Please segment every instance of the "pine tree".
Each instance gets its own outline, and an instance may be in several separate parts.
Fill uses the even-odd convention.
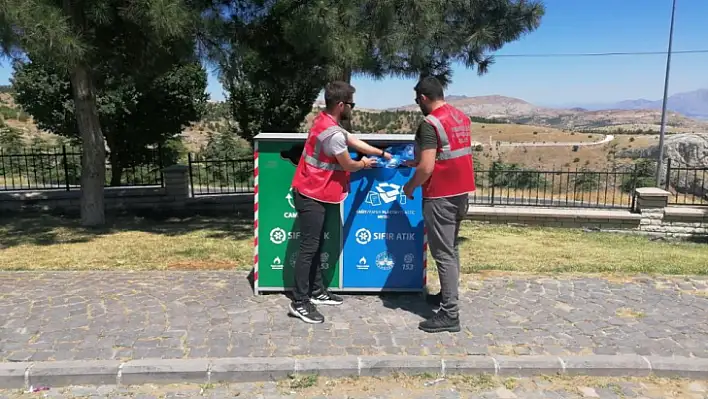
[[[151,66],[142,61],[166,43],[170,43],[192,34],[200,14],[191,8],[200,2],[180,0],[0,0],[0,47],[4,54],[14,59],[30,58],[41,62],[55,65],[70,77],[77,126],[80,133],[82,146],[81,191],[81,221],[84,226],[99,226],[105,224],[104,199],[105,169],[105,146],[97,109],[95,82],[96,68],[107,48],[115,50],[114,61],[131,64],[137,70]],[[118,31],[129,37],[121,37],[120,43],[133,43],[132,47],[116,45]]]

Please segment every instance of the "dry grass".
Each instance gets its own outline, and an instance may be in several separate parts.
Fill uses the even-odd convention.
[[[708,274],[708,245],[688,242],[673,242],[653,241],[643,236],[602,233],[587,233],[577,229],[563,229],[482,225],[465,222],[460,234],[463,239],[460,249],[464,273],[472,273],[488,270],[533,273],[608,273],[631,274],[643,273],[654,274]]]
[[[410,376],[399,374],[384,378],[361,377],[357,378],[332,379],[320,378],[313,385],[300,389],[293,389],[286,385],[279,385],[284,393],[292,393],[302,397],[360,396],[364,394],[372,397],[380,395],[402,397],[436,397],[446,392],[474,393],[496,391],[504,396],[505,392],[519,390],[517,395],[532,394],[540,391],[557,393],[556,395],[564,397],[569,394],[582,395],[581,390],[591,389],[602,392],[601,390],[619,393],[619,397],[624,397],[624,386],[640,396],[644,394],[654,397],[675,398],[698,398],[702,395],[692,391],[692,385],[696,382],[689,380],[651,377],[639,378],[544,376],[533,378],[504,378],[487,375],[449,375],[443,378],[433,374]]]
[[[549,143],[580,142],[593,142],[603,140],[604,134],[594,134],[574,132],[548,127],[528,125],[508,124],[490,124],[472,123],[472,132],[473,140],[488,145],[497,141],[508,142]]]
[[[618,317],[630,319],[638,319],[644,317],[644,313],[636,311],[630,308],[621,308],[617,309],[616,314]]]
[[[122,218],[112,221],[109,227],[98,230],[89,230],[78,227],[77,220],[46,216],[22,219],[0,219],[0,270],[168,270],[249,269],[252,265],[252,229],[247,222],[224,219],[193,218],[156,221],[138,218]],[[647,237],[601,233],[585,233],[580,230],[497,226],[465,222],[462,229],[461,257],[464,273],[496,271],[543,274],[547,273],[668,274],[708,274],[708,245],[695,243],[650,241]]]
[[[0,221],[0,257],[0,270],[156,270],[177,269],[184,270],[249,268],[252,264],[252,234],[250,226],[232,220],[192,219],[157,221],[135,218],[124,218],[116,220],[108,227],[98,230],[89,230],[78,227],[76,220],[45,216],[29,219],[7,219]]]
[[[384,377],[356,377],[335,379],[308,375],[295,376],[289,380],[279,381],[273,386],[271,382],[263,383],[229,384],[220,383],[194,384],[187,383],[165,384],[148,384],[122,387],[118,393],[132,397],[182,397],[223,396],[272,397],[281,395],[294,398],[335,397],[384,397],[409,398],[464,397],[473,396],[514,397],[507,391],[515,391],[518,397],[536,397],[542,392],[545,397],[587,397],[583,393],[594,390],[603,397],[609,394],[615,397],[646,397],[671,399],[678,398],[703,398],[701,391],[705,386],[705,381],[650,377],[635,378],[591,377],[581,376],[575,377],[551,375],[528,378],[500,378],[488,374],[466,375],[448,375],[444,377],[434,374],[423,374],[411,376],[400,374]],[[18,390],[0,390],[0,394],[12,398],[34,398],[38,395]],[[72,388],[60,388],[51,391],[60,395],[71,395]]]
[[[620,153],[624,150],[649,147],[658,143],[658,137],[650,135],[616,135],[614,140],[610,143],[597,146],[579,147],[578,151],[573,151],[571,146],[565,147],[501,147],[499,151],[486,148],[477,157],[483,164],[487,164],[494,160],[500,159],[507,163],[516,163],[539,170],[548,170],[584,168],[591,170],[607,170],[614,164],[612,152]],[[619,164],[627,160],[616,159]]]

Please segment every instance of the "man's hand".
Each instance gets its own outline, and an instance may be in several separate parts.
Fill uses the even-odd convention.
[[[410,180],[404,185],[403,190],[403,192],[406,197],[410,199],[413,199],[413,192],[415,188],[411,185],[411,181]]]
[[[392,159],[392,155],[389,153],[384,151],[382,154],[382,157],[387,160],[391,160]]]
[[[360,163],[361,161],[363,165],[363,169],[367,169],[372,167],[373,164],[375,164],[375,161],[364,156],[360,159]]]

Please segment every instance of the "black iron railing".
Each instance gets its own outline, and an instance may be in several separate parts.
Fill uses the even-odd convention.
[[[81,164],[81,153],[79,149],[63,146],[59,148],[41,149],[24,149],[11,151],[0,149],[0,191],[53,190],[63,190],[68,191],[80,188]],[[119,171],[114,169],[110,162],[106,162],[106,186],[163,186],[163,181],[161,148],[148,151],[139,164],[132,164],[121,166]]]
[[[690,167],[685,165],[681,165],[676,161],[668,159],[666,165],[665,189],[673,194],[668,201],[672,205],[708,206],[708,167]]]
[[[582,169],[541,171],[494,163],[488,169],[475,171],[477,190],[471,197],[471,202],[478,205],[529,206],[575,208],[614,208],[631,209],[634,189],[640,185],[642,177],[637,167],[628,167],[610,171],[595,171]]]
[[[254,186],[254,162],[252,158],[238,159],[211,159],[195,154],[188,154],[188,160],[190,183],[192,196],[198,196],[224,194],[233,194],[253,192]]]

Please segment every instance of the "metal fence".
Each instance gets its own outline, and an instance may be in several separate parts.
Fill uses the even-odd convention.
[[[240,159],[211,159],[195,154],[188,154],[188,163],[190,179],[190,184],[192,196],[200,196],[224,194],[232,194],[253,192],[254,188],[254,162],[252,158]]]
[[[471,197],[471,203],[481,205],[557,207],[570,208],[586,208],[633,209],[634,188],[654,185],[653,175],[655,168],[652,160],[610,170],[596,171],[583,169],[537,170],[496,162],[490,166],[475,171],[477,190]],[[80,188],[81,152],[77,149],[64,146],[60,148],[36,150],[24,150],[9,152],[0,148],[0,191],[37,190],[71,190]],[[210,159],[198,154],[188,154],[189,177],[192,196],[247,193],[254,191],[253,159]],[[708,168],[683,166],[669,159],[666,164],[665,189],[673,194],[670,200],[670,205],[708,206]],[[159,147],[147,154],[140,163],[123,168],[119,178],[115,178],[110,163],[106,165],[106,186],[160,186],[164,184],[162,169],[163,165],[162,152]]]
[[[81,153],[79,149],[62,146],[61,148],[39,149],[8,151],[0,149],[0,191],[53,190],[63,190],[68,191],[80,188],[81,164]],[[161,149],[150,150],[139,164],[125,166],[114,179],[115,172],[110,163],[106,163],[106,186],[163,186]]]
[[[673,194],[668,202],[672,205],[701,206],[708,206],[708,168],[704,167],[696,167],[682,166],[676,161],[668,159],[666,165],[665,189]]]
[[[641,170],[635,166],[609,171],[594,171],[582,169],[541,171],[494,163],[487,170],[475,170],[477,190],[471,196],[471,202],[478,205],[531,206],[543,207],[629,209],[633,207],[633,192],[643,178]]]
[[[554,207],[616,208],[631,209],[633,204],[633,192],[643,177],[638,167],[629,167],[614,171],[565,170],[543,171],[524,169],[496,163],[489,168],[475,171],[477,190],[471,197],[471,202],[480,205],[504,205]],[[253,159],[209,159],[189,154],[189,168],[192,196],[245,193],[253,192]]]

